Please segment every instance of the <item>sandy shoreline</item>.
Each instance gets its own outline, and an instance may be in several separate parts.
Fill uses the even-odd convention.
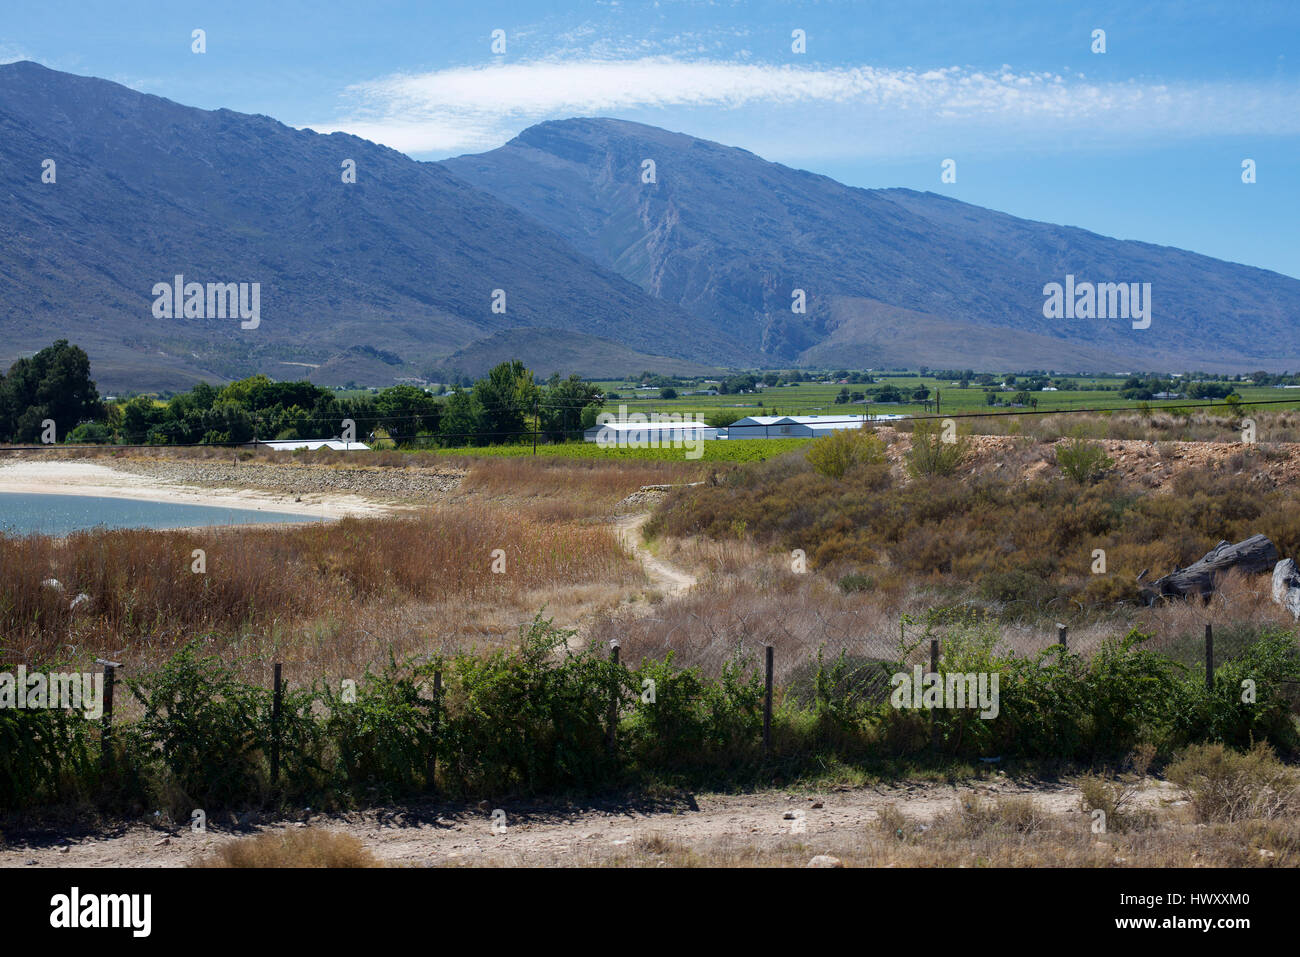
[[[374,502],[353,494],[313,492],[297,495],[255,489],[209,488],[180,484],[103,465],[80,461],[18,461],[0,464],[0,493],[56,494],[129,499],[279,512],[325,519],[335,519],[348,516],[382,516],[401,511],[400,507],[387,503]]]

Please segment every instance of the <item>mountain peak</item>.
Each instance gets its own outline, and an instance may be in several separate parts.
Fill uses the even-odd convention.
[[[931,191],[855,188],[738,149],[637,123],[603,118],[577,118],[532,126],[500,149],[445,161],[452,172],[529,214],[598,262],[699,319],[721,320],[773,363],[936,365],[937,335],[949,338],[959,361],[961,341],[980,341],[989,365],[1089,369],[1109,367],[1270,369],[1300,366],[1300,348],[1291,332],[1300,309],[1300,281],[1180,250],[1106,238],[1085,230],[1023,220]],[[1046,319],[1043,289],[1069,276],[1084,284],[1149,282],[1156,305],[1150,328],[1135,329],[1126,315],[1088,322]],[[983,330],[976,336],[962,336],[961,328]],[[796,309],[801,291],[806,311]]]

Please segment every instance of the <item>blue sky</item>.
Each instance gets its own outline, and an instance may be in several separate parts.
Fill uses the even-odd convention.
[[[1120,2],[698,2],[694,0],[539,2],[243,2],[11,3],[0,20],[0,62],[28,58],[70,72],[100,76],[189,105],[266,114],[297,127],[355,132],[426,160],[490,149],[536,121],[578,115],[618,116],[703,136],[858,186],[903,186],[937,192],[1025,217],[1183,248],[1300,277],[1300,3]],[[206,30],[207,53],[191,52],[191,31]],[[957,182],[941,183],[941,163],[956,160]],[[1257,183],[1242,183],[1241,163],[1256,162]],[[793,53],[791,32],[805,31],[807,53]],[[505,30],[506,53],[493,54],[491,33]],[[1096,29],[1105,30],[1106,53],[1091,52]]]

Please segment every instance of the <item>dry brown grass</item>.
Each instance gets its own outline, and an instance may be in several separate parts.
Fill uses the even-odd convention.
[[[903,615],[917,616],[951,600],[951,591],[940,579],[907,581],[892,576],[873,581],[862,591],[846,592],[836,583],[852,566],[794,573],[789,556],[760,548],[751,541],[720,542],[697,538],[656,540],[658,556],[695,571],[701,583],[678,600],[657,604],[649,615],[636,608],[620,608],[596,617],[588,630],[593,640],[619,639],[625,661],[658,658],[672,650],[676,664],[714,674],[738,653],[759,659],[764,645],[774,645],[778,683],[806,666],[823,646],[828,659],[843,651],[850,655],[893,660],[900,648],[914,645],[918,627],[901,628]],[[1107,618],[1081,614],[1075,606],[1059,605],[1046,610],[1070,626],[1069,648],[1086,654],[1099,649],[1107,639],[1145,622],[1144,611],[1162,634],[1182,634],[1155,618],[1172,612],[1160,609],[1133,609]],[[1030,619],[998,621],[1001,648],[1028,656],[1056,642],[1054,626]],[[923,647],[912,650],[911,659],[921,661],[927,653]]]
[[[640,569],[628,560],[611,529],[596,525],[546,521],[526,512],[469,500],[404,519],[352,519],[312,526],[181,531],[91,531],[61,539],[0,537],[0,619],[7,655],[30,662],[71,656],[124,655],[134,666],[159,657],[190,638],[211,633],[217,646],[245,654],[311,661],[325,655],[349,674],[396,651],[473,643],[482,636],[510,633],[545,604],[573,609],[617,601],[618,592],[643,580]],[[192,551],[206,551],[207,573],[192,573]],[[496,549],[504,553],[505,573],[492,572]],[[83,592],[91,599],[72,610],[69,598]],[[63,583],[62,591],[41,584],[48,577]]]
[[[1270,747],[1262,742],[1246,753],[1237,752],[1216,743],[1190,747],[1168,769],[1169,778],[1188,792],[1192,810],[1197,820],[1203,822],[1273,821],[1300,817],[1300,778],[1295,769],[1281,764]]]
[[[1289,867],[1300,866],[1300,819],[1294,817],[1197,826],[1181,806],[1153,812],[1151,827],[1122,833],[1092,833],[1091,818],[1083,812],[1049,813],[1029,795],[993,799],[974,798],[960,803],[931,821],[918,820],[892,806],[883,809],[874,827],[778,837],[740,834],[690,840],[653,832],[614,852],[604,849],[559,853],[547,861],[531,861],[532,865],[593,867],[805,867],[815,855],[831,855],[847,867]]]
[[[1163,650],[1180,641],[1203,641],[1205,624],[1210,624],[1220,630],[1229,622],[1236,628],[1254,631],[1270,628],[1292,629],[1296,625],[1289,614],[1271,600],[1271,578],[1267,575],[1248,576],[1234,570],[1219,578],[1215,594],[1206,602],[1195,600],[1165,602],[1137,610],[1132,617],[1136,626],[1155,636],[1149,647],[1155,650]]]
[[[467,458],[439,456],[439,461],[467,469],[468,473],[462,483],[462,490],[500,496],[524,496],[541,499],[563,499],[592,506],[609,507],[646,485],[672,484],[693,481],[702,467],[689,462],[605,460],[590,458],[561,458],[503,457]]]
[[[370,868],[383,866],[356,836],[318,828],[305,828],[263,833],[253,837],[232,841],[224,845],[211,857],[196,866],[207,868]]]

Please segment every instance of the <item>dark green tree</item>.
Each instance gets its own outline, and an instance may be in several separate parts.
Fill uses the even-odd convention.
[[[79,347],[59,339],[32,357],[20,359],[11,366],[7,375],[0,379],[0,439],[12,442],[35,442],[40,440],[45,420],[53,420],[57,440],[62,441],[79,423],[105,420],[107,411],[91,378],[88,355]]]
[[[604,404],[599,388],[574,374],[562,380],[557,373],[551,376],[540,402],[539,413],[540,423],[539,428],[547,440],[554,442],[562,441],[568,438],[580,438],[586,408],[594,406],[597,411]],[[595,412],[590,417],[594,426]]]
[[[532,374],[519,359],[496,365],[487,376],[474,384],[473,394],[480,407],[480,427],[477,438],[481,440],[480,444],[499,444],[517,441],[527,429],[525,418],[533,412],[538,393]]]

